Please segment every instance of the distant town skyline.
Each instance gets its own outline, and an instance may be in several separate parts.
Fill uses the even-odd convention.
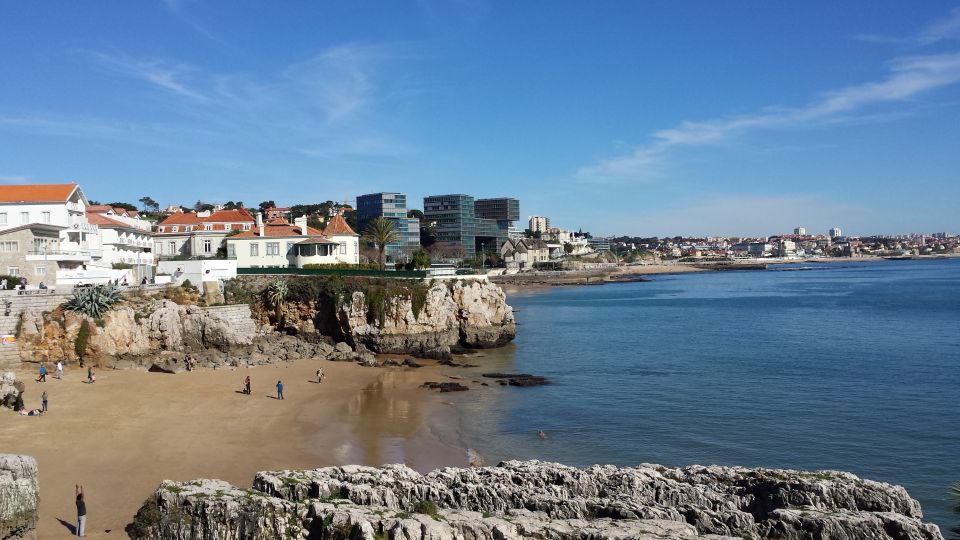
[[[409,208],[422,208],[424,196],[458,193],[519,199],[521,215],[549,216],[552,225],[606,235],[764,236],[805,228],[809,234],[825,234],[833,226],[853,235],[956,231],[956,204],[960,191],[960,4],[946,1],[776,4],[756,1],[737,4],[690,2],[680,4],[555,2],[551,6],[477,1],[315,5],[311,3],[238,5],[224,1],[168,0],[147,4],[18,3],[6,6],[0,25],[0,79],[0,183],[80,182],[89,198],[132,202],[149,195],[162,205],[241,200],[252,207],[267,199],[282,205],[349,200],[370,192],[405,192]]]

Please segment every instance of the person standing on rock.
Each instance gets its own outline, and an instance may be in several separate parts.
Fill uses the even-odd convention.
[[[76,530],[76,534],[79,538],[85,536],[86,508],[82,485],[75,485],[76,493],[76,505],[78,518]]]
[[[63,366],[62,361],[58,360],[56,368],[56,376],[58,379],[62,379],[64,374]]]
[[[44,391],[41,397],[42,401],[42,410],[45,414],[48,410],[48,396],[46,391]]]
[[[283,394],[283,386],[282,381],[278,380],[276,387],[277,387],[277,399],[282,400],[284,399]]]

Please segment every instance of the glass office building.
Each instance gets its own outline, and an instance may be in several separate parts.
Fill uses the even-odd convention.
[[[376,193],[358,196],[356,209],[359,228],[358,232],[362,234],[372,219],[383,216],[393,222],[394,229],[400,236],[399,241],[387,245],[385,253],[389,262],[403,262],[408,261],[413,252],[420,248],[420,240],[419,219],[407,217],[407,198],[405,194],[399,193]]]
[[[475,200],[472,196],[462,194],[429,196],[424,199],[424,214],[427,219],[437,223],[436,242],[443,244],[462,248],[465,257],[471,257],[481,251],[491,252],[498,251],[507,239],[512,222],[519,219],[519,200],[510,198],[486,199]]]

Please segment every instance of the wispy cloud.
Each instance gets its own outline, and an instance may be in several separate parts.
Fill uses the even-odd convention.
[[[223,45],[229,45],[223,39],[198,22],[192,17],[187,14],[186,7],[190,0],[162,0],[163,3],[172,14],[203,36],[213,41]]]
[[[101,67],[117,73],[144,81],[172,93],[198,100],[207,99],[200,92],[188,86],[185,80],[191,72],[195,73],[196,69],[185,64],[178,64],[155,60],[136,59],[120,54],[113,54],[102,52],[90,51],[86,53]]]
[[[0,183],[11,184],[16,184],[25,183],[29,181],[30,177],[23,175],[0,175]]]
[[[946,40],[955,40],[960,39],[960,6],[953,9],[948,16],[943,19],[934,22],[923,29],[919,34],[918,41],[921,45],[927,45]]]
[[[605,159],[577,170],[574,176],[579,180],[599,183],[648,181],[654,179],[669,151],[674,148],[718,144],[752,131],[817,127],[847,121],[856,122],[858,116],[875,106],[906,101],[922,93],[960,82],[960,52],[897,58],[889,63],[887,77],[882,80],[828,91],[803,107],[769,107],[753,114],[702,121],[686,121],[675,127],[652,133],[653,142],[626,155]]]

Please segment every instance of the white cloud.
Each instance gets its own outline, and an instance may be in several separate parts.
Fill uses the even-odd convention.
[[[826,92],[805,106],[793,108],[770,107],[753,114],[698,122],[686,121],[675,127],[652,133],[653,142],[636,149],[629,154],[605,159],[577,170],[574,176],[579,180],[599,183],[647,181],[662,168],[671,148],[718,144],[751,131],[818,127],[842,121],[850,121],[874,106],[906,101],[924,92],[955,84],[960,81],[960,53],[954,53],[896,58],[889,63],[889,74],[885,79]]]
[[[124,55],[99,52],[89,52],[88,54],[102,67],[117,73],[145,81],[172,93],[198,100],[207,99],[200,92],[188,86],[185,80],[190,72],[195,72],[195,68],[182,64],[173,64],[157,60],[150,60],[134,59]]]
[[[960,39],[960,6],[953,9],[948,16],[929,25],[920,32],[918,39],[919,44],[926,45],[932,44],[944,40],[953,40]]]
[[[0,175],[0,183],[11,184],[19,184],[28,182],[31,179],[27,176],[23,175]]]

